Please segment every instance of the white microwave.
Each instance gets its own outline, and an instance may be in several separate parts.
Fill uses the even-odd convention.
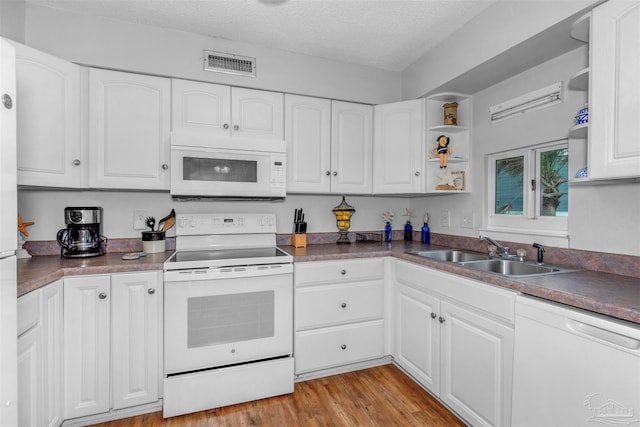
[[[286,194],[286,155],[284,151],[262,151],[242,149],[210,148],[181,146],[171,145],[171,179],[170,192],[172,196],[187,197],[259,198],[284,198]]]

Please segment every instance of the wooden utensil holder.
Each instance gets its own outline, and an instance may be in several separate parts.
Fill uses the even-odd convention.
[[[291,244],[293,247],[300,248],[306,248],[307,242],[307,235],[305,234],[299,234],[293,233],[291,236]]]

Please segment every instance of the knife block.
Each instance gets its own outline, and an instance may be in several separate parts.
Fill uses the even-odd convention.
[[[307,235],[305,234],[299,234],[293,233],[291,236],[291,246],[298,248],[306,248],[307,242]]]

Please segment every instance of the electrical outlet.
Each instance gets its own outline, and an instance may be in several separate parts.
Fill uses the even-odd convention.
[[[148,211],[144,210],[134,210],[133,213],[133,229],[136,230],[144,230],[146,227],[145,221],[148,216]]]
[[[440,212],[440,226],[443,227],[450,227],[450,211],[448,210],[444,210]]]
[[[474,228],[475,223],[474,225],[475,216],[473,212],[465,212],[463,216],[461,224],[461,227],[466,228]]]

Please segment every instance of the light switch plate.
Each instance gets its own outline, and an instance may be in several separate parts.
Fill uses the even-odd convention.
[[[473,212],[465,212],[462,218],[461,225],[462,228],[469,228],[473,229],[475,225],[474,223],[475,219],[475,216]]]
[[[440,212],[440,226],[443,227],[450,227],[450,211],[448,210],[444,210]]]

